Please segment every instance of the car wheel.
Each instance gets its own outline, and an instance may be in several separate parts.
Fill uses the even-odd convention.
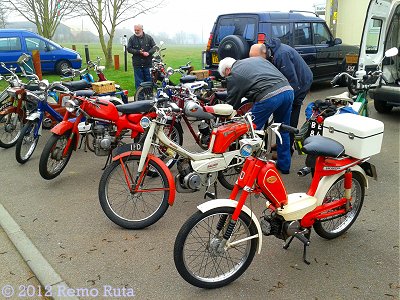
[[[218,48],[218,54],[219,60],[221,60],[226,57],[231,57],[237,60],[242,59],[248,57],[249,51],[249,45],[246,40],[242,37],[237,35],[229,35],[225,37],[224,37],[221,42]]]
[[[63,61],[59,61],[56,65],[55,70],[58,75],[63,75],[63,70],[66,69],[71,68],[71,63],[69,61],[61,60]]]
[[[386,101],[380,101],[374,100],[374,106],[377,112],[382,113],[388,113],[392,110],[393,106],[392,105],[388,105]]]

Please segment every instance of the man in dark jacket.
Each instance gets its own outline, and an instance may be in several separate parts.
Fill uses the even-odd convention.
[[[135,33],[129,39],[127,47],[127,51],[132,54],[132,62],[134,70],[135,88],[136,86],[136,90],[142,82],[147,81],[151,81],[150,68],[152,65],[152,56],[156,51],[154,39],[149,35],[148,35],[143,32],[143,25],[138,24],[134,26]]]
[[[237,61],[230,57],[220,60],[218,71],[222,77],[226,77],[227,89],[227,103],[231,104],[236,109],[240,106],[242,97],[245,97],[254,103],[252,112],[257,129],[262,129],[272,113],[274,114],[274,121],[290,125],[290,117],[293,98],[293,90],[288,81],[274,65],[262,57],[256,57],[243,59]],[[291,161],[290,144],[290,138],[288,132],[281,132],[282,144],[278,143],[277,148],[278,158],[277,163],[277,167],[281,172],[285,174],[289,173]]]
[[[312,72],[305,61],[297,51],[291,47],[283,43],[277,38],[271,38],[264,44],[256,44],[251,47],[249,55],[250,57],[257,56],[261,56],[271,61],[284,76],[286,77],[294,91],[294,99],[292,107],[291,120],[291,127],[297,127],[298,125],[299,117],[302,104],[311,86],[313,80],[313,76]],[[293,133],[291,136],[291,146],[293,145],[294,139]]]

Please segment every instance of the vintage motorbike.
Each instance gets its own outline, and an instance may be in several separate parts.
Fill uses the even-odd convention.
[[[380,147],[374,152],[353,156],[345,154],[350,146],[345,148],[342,144],[333,139],[321,136],[313,136],[306,139],[303,149],[304,153],[318,155],[314,176],[307,192],[287,194],[285,186],[273,160],[268,159],[270,145],[266,147],[259,140],[241,139],[240,153],[246,160],[229,198],[208,201],[198,206],[198,211],[185,222],[179,231],[174,246],[174,263],[181,277],[192,285],[203,288],[219,288],[231,283],[244,273],[251,263],[256,251],[261,252],[263,235],[276,237],[286,241],[283,249],[287,249],[294,238],[299,240],[304,244],[303,261],[308,264],[305,251],[310,243],[310,237],[312,226],[318,235],[327,239],[332,239],[342,235],[352,226],[360,212],[363,203],[368,176],[376,176],[375,168],[367,162],[370,155],[380,151]],[[245,204],[251,194],[266,201],[266,207],[259,220],[254,212]],[[268,126],[270,132],[268,137],[273,131],[280,140],[280,129],[296,133],[296,129],[279,123],[275,123]],[[346,140],[350,144],[351,140],[346,136]],[[377,120],[382,128],[384,124]],[[354,117],[369,119],[361,116]]]
[[[187,101],[185,105],[184,112],[187,116],[202,119],[216,119],[211,129],[211,137],[207,151],[194,153],[171,141],[164,129],[173,112],[180,113],[180,109],[175,103],[170,102],[167,107],[156,107],[157,117],[153,120],[143,117],[140,124],[148,130],[143,144],[126,145],[114,151],[112,162],[105,170],[99,184],[99,196],[101,207],[110,220],[122,227],[130,229],[140,229],[151,225],[158,221],[165,213],[169,206],[173,205],[175,198],[175,191],[182,193],[191,193],[206,187],[205,197],[215,198],[217,194],[217,179],[226,189],[231,189],[243,162],[239,154],[238,141],[244,137],[255,138],[251,114],[227,119],[234,111],[231,105],[225,104],[220,104],[213,106],[203,106],[193,101]],[[178,154],[177,168],[179,173],[174,178],[171,172],[160,159],[152,153],[160,153],[159,147],[168,148],[162,151],[176,159]],[[213,185],[216,192],[209,192]],[[219,121],[222,117],[226,121]]]

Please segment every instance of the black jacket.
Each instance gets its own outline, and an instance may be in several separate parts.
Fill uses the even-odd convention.
[[[288,81],[283,75],[272,63],[261,57],[253,57],[236,61],[231,68],[231,73],[226,77],[228,95],[226,101],[234,107],[234,109],[238,109],[241,103],[241,99],[245,97],[253,102],[257,102],[265,98],[266,95],[279,89],[285,87],[291,89]]]
[[[127,51],[132,54],[132,62],[134,67],[152,67],[152,61],[153,55],[156,51],[155,46],[156,45],[153,39],[150,35],[143,33],[142,37],[137,37],[136,35],[132,35],[129,39],[127,47]],[[145,52],[149,52],[149,56],[145,57],[140,54],[140,50],[143,50]]]

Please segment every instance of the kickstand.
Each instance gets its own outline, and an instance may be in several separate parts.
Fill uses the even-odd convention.
[[[101,170],[105,170],[109,162],[110,160],[111,162],[111,153],[110,153],[107,158],[106,162],[104,166]]]
[[[217,199],[217,182],[214,182],[214,193],[208,191],[208,190],[210,186],[207,186],[207,187],[206,191],[204,195],[204,199],[206,199],[206,197],[210,197],[212,199]]]
[[[283,247],[284,249],[288,249],[289,246],[295,237],[297,237],[303,244],[304,245],[303,250],[303,262],[309,265],[310,263],[307,259],[307,254],[306,256],[307,248],[310,243],[309,239],[310,241],[311,230],[307,230],[307,232],[305,233],[296,233],[295,235],[291,236],[288,242],[287,241]]]
[[[288,242],[287,241],[283,247],[284,250],[285,248],[285,250],[289,248],[290,245],[294,238],[294,236],[291,236]]]
[[[81,149],[82,144],[85,137],[85,135],[81,135],[80,143],[78,149]],[[86,146],[86,142],[85,144],[84,151],[87,152]]]

